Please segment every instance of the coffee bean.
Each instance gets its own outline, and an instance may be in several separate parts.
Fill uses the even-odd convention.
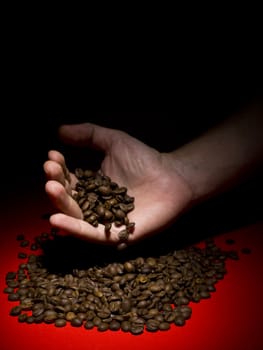
[[[15,279],[17,275],[17,273],[13,271],[8,271],[10,272],[7,272],[5,277],[6,281]]]
[[[105,235],[111,230],[111,224],[114,223],[118,228],[125,224],[127,231],[122,230],[119,235],[120,241],[125,241],[128,239],[128,235],[134,231],[135,223],[130,223],[127,214],[134,209],[134,197],[130,197],[127,193],[127,188],[111,181],[110,177],[103,175],[98,172],[95,172],[88,169],[84,170],[80,168],[75,168],[75,174],[77,178],[77,183],[73,197],[79,205],[83,213],[84,220],[96,227],[100,224],[105,225]]]
[[[74,327],[83,327],[88,330],[96,326],[99,331],[114,331],[121,330],[138,336],[145,331],[152,332],[169,330],[171,325],[184,326],[192,314],[192,310],[189,306],[190,302],[199,302],[203,299],[210,298],[212,293],[216,291],[216,283],[225,277],[226,271],[225,260],[237,257],[236,251],[224,251],[217,247],[212,239],[206,239],[205,248],[190,247],[185,249],[172,250],[165,255],[147,256],[138,256],[113,260],[81,268],[70,267],[69,271],[57,271],[53,266],[48,264],[45,255],[28,254],[26,262],[19,264],[17,271],[8,271],[5,276],[6,288],[2,291],[7,294],[8,301],[18,301],[19,304],[10,310],[10,316],[17,316],[19,322],[52,324],[56,327],[63,327],[69,324]],[[123,214],[116,214],[119,209],[125,214],[124,209],[132,199],[128,199],[127,189],[122,188],[118,190],[118,184],[110,185],[111,195],[116,197],[109,198],[104,190],[104,199],[101,195],[98,186],[109,186],[106,179],[100,175],[93,179],[94,173],[89,178],[95,186],[88,196],[89,205],[93,208],[89,215],[105,224],[114,224]],[[66,258],[60,259],[61,247],[61,240],[66,239],[56,234],[42,232],[35,240],[39,248],[44,248],[46,244],[56,245],[55,261],[64,267],[67,260],[74,254],[72,245],[66,253]],[[111,222],[105,222],[105,214],[109,210],[114,218]],[[126,221],[125,235],[134,225]],[[99,209],[106,202],[108,207]],[[83,172],[82,178],[87,181]],[[120,196],[123,202],[119,202]]]
[[[20,315],[21,311],[21,307],[20,306],[16,306],[11,309],[9,314],[12,316],[16,316]]]
[[[23,252],[19,252],[18,254],[18,258],[21,259],[25,259],[27,256],[27,254]]]
[[[118,233],[119,240],[122,241],[127,241],[128,239],[129,234],[127,230],[125,229],[121,231]]]
[[[71,322],[71,326],[76,327],[81,327],[83,322],[82,319],[78,318],[80,317],[76,317],[72,319]]]
[[[174,322],[176,326],[184,326],[185,324],[185,320],[183,316],[177,315],[174,321]]]
[[[22,315],[21,312],[18,316],[18,320],[21,324],[22,323],[26,322],[27,318],[27,314],[23,313]]]
[[[30,324],[34,323],[34,317],[32,316],[28,316],[26,319],[26,323]]]
[[[125,332],[128,332],[130,330],[131,326],[129,321],[122,321],[121,324],[121,330]]]
[[[162,330],[169,330],[170,328],[170,323],[166,322],[160,322],[159,325],[159,329]]]
[[[29,246],[29,240],[22,240],[20,244],[21,247],[25,247]]]
[[[12,293],[8,294],[8,300],[11,301],[17,301],[21,298],[20,297],[18,293]]]
[[[225,242],[227,243],[225,244],[231,245],[235,244],[235,240],[230,238],[228,240],[227,238]]]
[[[136,335],[142,334],[144,331],[144,326],[140,325],[132,325],[130,328],[130,330],[131,334]]]
[[[66,326],[67,322],[66,320],[62,318],[59,318],[55,320],[54,325],[57,327],[62,327]]]
[[[109,329],[113,331],[115,331],[119,330],[121,326],[120,322],[119,322],[116,320],[112,320],[109,325]]]
[[[241,249],[241,253],[246,254],[251,254],[251,249],[249,248],[245,248],[247,247]]]
[[[159,328],[159,322],[157,320],[151,319],[147,321],[145,326],[147,331],[154,332],[158,330]]]
[[[87,320],[84,325],[84,328],[89,329],[90,329],[94,328],[94,324],[91,320]]]
[[[16,237],[17,240],[19,241],[23,241],[25,239],[25,235],[23,234],[18,234]]]
[[[105,322],[101,322],[97,327],[98,330],[101,331],[105,331],[109,329],[109,324]]]
[[[10,287],[5,287],[7,288],[4,288],[3,292],[9,294],[10,294],[14,292],[14,288]]]

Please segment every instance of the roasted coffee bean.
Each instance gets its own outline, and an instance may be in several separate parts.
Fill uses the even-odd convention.
[[[130,330],[131,334],[136,335],[142,334],[144,331],[144,326],[140,325],[132,325],[130,328]]]
[[[99,331],[114,331],[121,330],[136,335],[140,334],[145,331],[152,332],[169,330],[171,325],[184,326],[192,314],[192,309],[187,305],[191,302],[199,302],[203,299],[211,297],[211,293],[216,291],[216,283],[224,277],[227,271],[225,261],[237,256],[235,251],[224,251],[217,247],[212,239],[207,239],[203,249],[195,247],[168,252],[166,255],[137,257],[130,259],[90,266],[85,269],[74,268],[66,273],[55,273],[46,263],[44,256],[31,254],[27,256],[27,262],[18,265],[17,271],[10,271],[5,275],[6,287],[4,291],[10,301],[18,301],[20,304],[10,309],[10,315],[17,316],[19,322],[53,324],[57,327],[64,327],[68,323],[75,327],[90,329],[96,326]],[[115,219],[110,222],[103,221],[104,224],[114,224],[118,218],[114,216],[118,210],[125,212],[123,205],[128,205],[127,191],[122,188],[117,194],[115,198],[105,198],[99,199],[100,191],[96,190],[100,186],[108,186],[107,180],[100,175],[92,180],[96,187],[87,196],[93,211],[89,214],[99,219],[99,214],[105,221],[105,212],[110,211]],[[44,232],[36,240],[40,248],[51,240],[55,245],[62,237]],[[110,185],[111,196],[119,185]],[[108,203],[107,209],[98,209],[103,204],[102,200]],[[126,231],[135,226],[126,222]],[[123,206],[118,200],[122,198]],[[82,199],[85,192],[83,187]],[[111,200],[113,205],[109,206]]]
[[[62,327],[66,326],[67,322],[66,320],[62,318],[59,318],[55,320],[54,325],[57,327]]]
[[[21,324],[22,323],[26,322],[27,316],[27,314],[23,313],[24,314],[20,313],[18,316],[18,320]]]
[[[31,250],[34,251],[38,249],[39,247],[40,246],[36,243],[32,243],[30,247]]]
[[[185,318],[183,316],[179,315],[175,318],[174,322],[176,326],[184,326],[185,324]]]
[[[159,322],[157,320],[151,319],[147,321],[145,327],[147,331],[154,332],[158,330],[159,328]]]
[[[225,243],[226,241],[226,244],[231,245],[235,244],[235,240],[230,238],[226,239]]]
[[[29,246],[30,243],[29,240],[22,240],[20,244],[21,247],[25,247]]]
[[[77,317],[76,317],[72,319],[71,322],[71,326],[76,327],[80,327],[82,326],[83,320],[81,318]]]
[[[9,294],[10,294],[14,292],[14,288],[10,287],[5,287],[7,288],[4,288],[3,292]]]
[[[94,324],[93,321],[89,320],[87,320],[84,325],[84,328],[89,329],[90,329],[94,328]]]
[[[11,301],[17,301],[21,298],[20,297],[18,293],[12,293],[8,294],[8,300]]]
[[[229,258],[233,260],[239,260],[239,256],[237,252],[235,251],[231,251],[227,253],[228,257]]]
[[[21,314],[21,310],[22,311],[20,306],[16,306],[11,309],[9,314],[12,316],[17,316]]]
[[[109,324],[105,322],[101,322],[97,327],[98,330],[101,331],[105,331],[109,329]]]
[[[30,324],[34,323],[34,317],[32,316],[28,316],[26,319],[26,323]]]
[[[251,254],[251,249],[249,248],[245,248],[247,247],[241,249],[241,253],[246,254]]]
[[[18,258],[21,259],[25,259],[27,256],[27,254],[23,252],[19,252],[18,254]]]
[[[127,195],[127,187],[120,186],[116,183],[111,181],[109,177],[88,169],[84,170],[80,168],[75,168],[75,174],[77,178],[77,182],[73,197],[79,205],[83,213],[84,220],[96,227],[100,224],[105,225],[105,231],[106,235],[110,231],[112,222],[118,227],[125,225],[128,232],[122,233],[119,236],[121,241],[127,240],[126,236],[133,232],[135,223],[130,223],[127,214],[134,209],[134,198]]]
[[[96,327],[97,326],[102,323],[101,317],[100,319],[98,316],[95,316],[93,319],[93,323]]]
[[[118,233],[118,236],[120,241],[127,241],[129,236],[129,234],[127,230],[125,229],[121,231]]]
[[[161,330],[165,330],[165,331],[170,329],[171,325],[170,327],[170,323],[166,322],[160,322],[159,325],[159,329]]]
[[[109,325],[109,329],[113,331],[116,331],[120,329],[121,327],[121,323],[116,320],[112,320]]]
[[[23,234],[19,234],[16,236],[16,240],[21,241],[23,241],[25,239],[25,235]]]
[[[131,326],[130,322],[129,321],[125,321],[125,320],[121,322],[121,330],[125,332],[128,332],[130,330]]]

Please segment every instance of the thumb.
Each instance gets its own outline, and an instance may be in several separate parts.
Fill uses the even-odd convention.
[[[61,125],[58,131],[59,137],[66,143],[74,145],[83,146],[88,146],[100,150],[105,151],[109,149],[111,145],[114,140],[119,135],[120,131],[100,126],[95,124],[89,123],[82,123],[80,124],[75,124]]]

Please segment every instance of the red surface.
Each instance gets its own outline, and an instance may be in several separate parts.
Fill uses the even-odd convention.
[[[228,260],[226,265],[228,273],[216,286],[217,290],[210,299],[204,300],[197,304],[192,304],[192,316],[184,327],[172,326],[171,330],[154,333],[145,332],[144,334],[136,336],[118,331],[99,332],[95,330],[85,330],[84,327],[74,328],[69,325],[63,328],[57,328],[53,325],[42,324],[32,325],[19,323],[16,317],[9,316],[9,309],[16,304],[7,300],[7,294],[0,293],[1,316],[0,321],[0,350],[19,349],[74,349],[78,350],[87,349],[145,349],[178,349],[182,350],[189,349],[209,349],[256,350],[263,349],[263,282],[263,223],[257,223],[232,232],[225,233],[216,237],[216,243],[226,249],[234,249],[240,251],[244,247],[249,247],[252,251],[250,255],[241,254],[238,261]],[[34,237],[42,232],[50,229],[48,222],[41,218],[42,214],[49,211],[50,205],[41,189],[33,195],[21,196],[5,204],[1,211],[0,282],[1,292],[5,286],[5,276],[8,271],[17,270],[17,266],[22,261],[17,259],[17,253],[21,250],[16,240],[17,234],[23,233],[28,237]],[[227,246],[224,241],[228,238],[233,238],[237,242],[232,246]]]

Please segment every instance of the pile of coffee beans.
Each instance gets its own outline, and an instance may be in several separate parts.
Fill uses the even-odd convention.
[[[110,232],[111,226],[113,223],[118,227],[125,225],[125,228],[119,232],[119,239],[124,242],[127,241],[129,235],[133,232],[135,224],[134,222],[130,222],[128,218],[128,213],[134,209],[134,197],[128,195],[126,187],[119,185],[111,180],[110,177],[89,169],[85,170],[78,168],[74,170],[78,181],[76,185],[73,197],[77,202],[82,210],[83,214],[83,219],[92,225],[96,227],[100,224],[105,225],[105,233]]]
[[[138,335],[144,332],[168,331],[173,326],[184,326],[191,317],[192,311],[191,304],[209,298],[216,290],[216,285],[218,281],[223,279],[226,273],[226,259],[239,259],[237,252],[232,250],[224,251],[216,245],[213,239],[206,239],[204,248],[195,245],[182,249],[175,249],[165,254],[129,256],[128,252],[113,255],[111,250],[109,255],[95,252],[95,246],[71,237],[60,236],[57,230],[51,229],[48,233],[44,232],[31,243],[22,235],[17,236],[19,244],[26,254],[18,254],[19,259],[25,260],[18,267],[16,271],[9,271],[6,275],[6,287],[4,291],[8,296],[8,300],[15,304],[10,310],[10,315],[17,317],[18,321],[29,324],[45,323],[58,327],[63,327],[69,325],[73,327],[83,327],[87,330],[94,328],[102,332],[106,330],[128,332],[134,335]],[[94,259],[89,257],[94,251]]]

